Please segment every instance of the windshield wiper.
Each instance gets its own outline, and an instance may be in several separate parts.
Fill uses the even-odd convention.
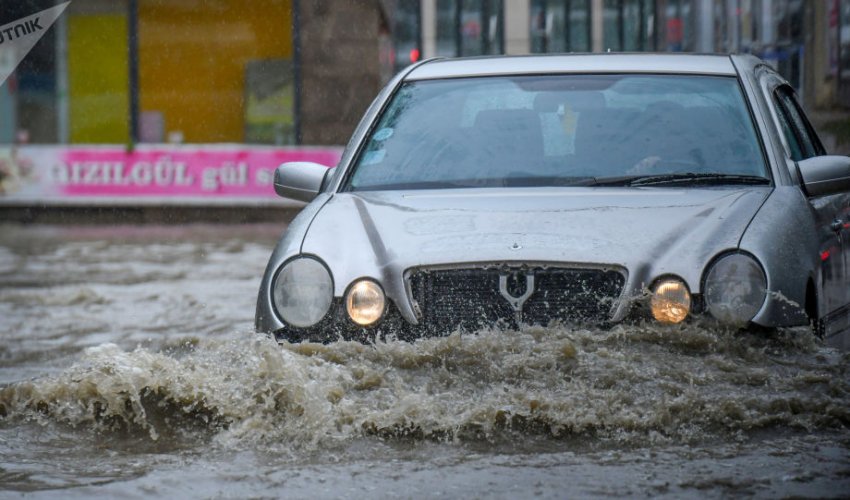
[[[668,174],[642,175],[602,177],[587,178],[572,185],[579,186],[640,186],[683,183],[709,185],[739,184],[748,185],[766,185],[770,183],[769,179],[759,176],[717,173],[672,173]]]

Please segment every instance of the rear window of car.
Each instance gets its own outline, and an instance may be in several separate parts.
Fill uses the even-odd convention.
[[[409,82],[400,88],[370,133],[348,180],[348,190],[568,185],[575,180],[644,174],[723,174],[767,177],[766,167],[752,121],[738,82],[734,77],[662,75],[557,75],[553,76],[486,77]]]

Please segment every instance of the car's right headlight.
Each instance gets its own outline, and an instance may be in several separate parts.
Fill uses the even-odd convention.
[[[705,277],[703,294],[708,312],[720,322],[733,326],[744,326],[751,320],[761,308],[766,298],[767,287],[766,278],[761,266],[753,257],[742,253],[732,253],[722,257],[713,263]]]
[[[691,296],[684,282],[677,278],[671,277],[661,280],[654,286],[650,304],[651,311],[654,318],[658,321],[665,324],[675,324],[680,323],[686,319],[691,309]]]
[[[325,316],[330,308],[333,297],[333,283],[331,275],[323,263],[312,257],[298,257],[284,264],[275,277],[272,284],[272,298],[276,311],[283,321],[295,327],[308,327],[316,324]]]

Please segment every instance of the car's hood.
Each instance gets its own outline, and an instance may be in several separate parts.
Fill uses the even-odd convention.
[[[320,256],[332,270],[337,294],[341,294],[352,280],[367,275],[386,281],[399,280],[404,270],[414,267],[466,262],[534,261],[613,265],[624,267],[634,287],[665,273],[681,275],[696,292],[704,264],[719,252],[737,247],[744,230],[772,188],[747,186],[741,187],[679,189],[663,187],[641,188],[529,188],[341,193],[334,195],[318,213],[304,239],[302,251]]]

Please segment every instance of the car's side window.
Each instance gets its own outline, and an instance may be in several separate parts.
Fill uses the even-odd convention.
[[[802,149],[802,148],[797,136],[794,132],[788,116],[786,114],[783,108],[777,102],[777,114],[782,130],[782,132],[788,144],[790,152],[790,156],[793,161],[799,161],[805,158]]]
[[[812,127],[798,103],[791,88],[785,85],[774,90],[774,97],[783,131],[791,150],[791,157],[795,161],[826,154],[823,146],[820,142]]]
[[[800,123],[804,128],[806,136],[811,143],[814,149],[814,156],[822,156],[827,154],[825,148],[819,139],[814,129],[798,101],[795,93],[789,86],[787,89],[787,99],[792,108],[791,108],[798,118]]]

